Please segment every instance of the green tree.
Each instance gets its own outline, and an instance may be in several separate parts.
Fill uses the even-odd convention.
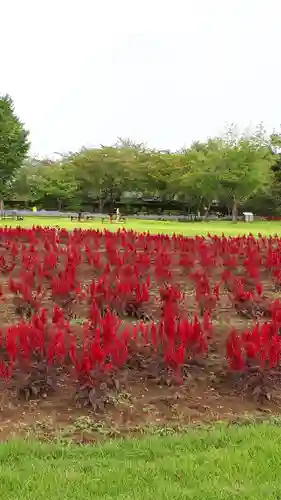
[[[281,133],[273,132],[270,137],[270,148],[275,161],[274,162],[272,167],[273,177],[272,189],[270,191],[270,196],[273,207],[273,211],[280,214],[281,206]],[[264,204],[264,206],[268,206],[268,204]]]
[[[12,183],[10,192],[11,194],[11,198],[16,201],[20,201],[24,202],[26,206],[31,203],[38,199],[39,195],[38,193],[39,183],[37,168],[33,163],[31,159],[27,159],[24,163],[22,167],[16,172]]]
[[[119,138],[115,146],[118,152],[118,157],[126,176],[126,184],[125,188],[127,192],[130,191],[139,195],[142,194],[147,193],[147,184],[148,180],[147,175],[147,168],[146,161],[150,158],[151,152],[144,143],[137,143],[128,139]]]
[[[130,188],[130,178],[128,166],[129,160],[124,157],[124,152],[116,147],[101,146],[100,148],[87,149],[83,149],[69,159],[69,164],[74,168],[75,176],[81,187],[81,192],[83,197],[90,201],[94,201],[98,200],[100,212],[103,212],[104,204],[108,203],[113,207],[114,203],[119,200],[123,192]]]
[[[223,144],[220,179],[220,183],[223,189],[223,195],[224,201],[229,201],[232,205],[232,215],[233,221],[237,221],[238,209],[243,205],[251,198],[258,195],[268,193],[272,186],[272,167],[276,161],[267,140],[260,132],[259,128],[255,134],[248,136],[245,134],[239,137],[229,132],[227,137]]]
[[[56,201],[57,208],[60,210],[65,204],[75,207],[81,203],[75,203],[80,193],[80,187],[75,175],[74,169],[67,164],[52,161],[47,159],[41,160],[29,159],[17,173],[12,184],[12,194],[14,200],[24,201],[26,204],[34,201],[44,203],[48,198]]]
[[[80,188],[79,182],[75,176],[73,168],[66,164],[61,164],[55,163],[50,165],[46,165],[38,169],[37,176],[37,192],[42,199],[48,197],[56,199],[58,209],[61,210],[64,205],[77,205],[75,202],[79,194]]]
[[[203,208],[205,213],[205,217],[207,217],[213,201],[219,199],[221,195],[222,187],[220,183],[220,170],[223,144],[221,139],[211,139],[204,143],[196,142],[189,148],[182,151],[182,159],[177,174],[177,189],[181,199],[185,199],[195,207],[197,211],[201,212]]]
[[[29,147],[28,137],[28,133],[24,126],[15,113],[13,102],[11,98],[7,95],[0,97],[0,197],[3,197],[9,190],[12,181],[18,169],[22,166],[23,162],[27,155]]]
[[[139,187],[145,195],[154,196],[164,200],[174,197],[174,190],[173,175],[177,159],[176,155],[170,153],[169,151],[148,150],[139,156],[139,163],[136,168]]]

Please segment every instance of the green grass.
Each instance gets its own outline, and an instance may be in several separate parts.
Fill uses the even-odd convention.
[[[1,497],[10,500],[69,500],[116,499],[120,500],[181,499],[204,500],[235,499],[268,500],[281,498],[281,430],[279,426],[264,424],[246,426],[218,426],[211,430],[189,430],[186,434],[167,437],[152,437],[136,440],[117,440],[94,446],[60,445],[56,444],[46,445],[38,443],[12,441],[0,444],[0,489]]]
[[[149,221],[129,219],[125,225],[126,229],[132,229],[139,232],[148,231],[152,233],[163,233],[167,234],[178,233],[188,236],[201,235],[207,235],[208,232],[219,235],[224,234],[230,236],[234,236],[240,234],[247,234],[251,232],[256,235],[260,232],[265,235],[281,234],[281,221],[273,222],[259,221],[251,223],[246,223],[240,222],[235,224],[231,222],[224,221],[183,223],[177,222]],[[27,217],[22,221],[17,222],[10,220],[0,221],[0,225],[31,227],[33,224],[38,225],[51,226],[58,225],[67,229],[82,228],[106,229],[115,230],[123,226],[120,224],[102,224],[100,220],[78,223],[77,221],[71,222],[69,219],[57,218]]]

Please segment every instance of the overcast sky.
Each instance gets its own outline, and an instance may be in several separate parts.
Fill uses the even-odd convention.
[[[14,100],[17,112],[31,132],[32,153],[42,155],[76,150],[83,145],[113,144],[117,137],[128,137],[155,147],[176,149],[195,140],[222,133],[226,122],[236,122],[241,129],[263,121],[267,129],[278,128],[281,121],[281,78],[280,45],[281,2],[277,0],[67,0],[2,0],[0,12],[1,19],[0,40],[1,51],[0,82],[0,94],[9,93]]]

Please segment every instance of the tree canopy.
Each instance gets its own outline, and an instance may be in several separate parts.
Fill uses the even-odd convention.
[[[131,192],[135,196],[148,197],[163,201],[181,200],[186,206],[207,216],[215,200],[232,212],[233,220],[237,218],[238,211],[252,203],[255,208],[262,212],[265,201],[267,209],[278,212],[281,192],[281,166],[280,152],[281,140],[278,134],[267,135],[260,127],[252,134],[237,134],[232,126],[223,137],[210,138],[206,141],[193,143],[190,147],[175,152],[152,149],[142,143],[137,144],[127,139],[119,139],[115,145],[102,145],[96,148],[83,148],[79,151],[65,155],[56,161],[46,160],[35,161],[31,159],[23,165],[14,177],[13,190],[13,198],[20,200],[41,200],[42,205],[48,200],[53,200],[57,207],[74,207],[96,204],[102,213],[105,205],[114,206],[122,197],[124,192]]]
[[[28,132],[24,127],[23,123],[19,119],[15,113],[14,105],[12,99],[7,95],[0,97],[0,197],[7,191],[16,173],[21,167],[29,149]]]

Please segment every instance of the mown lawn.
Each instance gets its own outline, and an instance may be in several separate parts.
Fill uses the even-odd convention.
[[[88,446],[62,445],[55,444],[47,445],[34,442],[9,442],[0,444],[0,489],[1,497],[10,500],[91,500],[96,498],[101,500],[118,499],[126,500],[173,499],[213,500],[224,499],[275,500],[281,498],[281,429],[278,425],[258,424],[246,426],[220,426],[210,430],[190,430],[183,435],[107,442],[105,444]]]
[[[148,231],[152,233],[163,233],[167,234],[178,233],[190,236],[197,235],[207,235],[208,233],[220,235],[223,233],[228,236],[242,234],[247,234],[251,232],[256,235],[260,232],[265,235],[272,235],[277,234],[281,235],[281,221],[273,222],[259,221],[251,223],[246,223],[240,222],[236,224],[228,221],[192,222],[187,223],[179,222],[148,221],[133,219],[129,219],[125,225],[113,223],[102,224],[101,220],[77,223],[77,221],[72,222],[68,219],[60,218],[27,217],[22,221],[0,220],[0,226],[15,226],[19,225],[23,227],[30,227],[33,225],[53,226],[58,225],[67,229],[73,229],[78,227],[84,228],[105,229],[116,230],[121,227],[128,229],[132,229],[139,232]]]

